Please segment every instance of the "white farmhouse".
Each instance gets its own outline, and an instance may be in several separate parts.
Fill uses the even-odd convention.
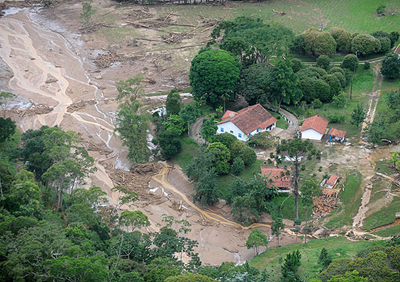
[[[226,132],[232,134],[239,140],[243,141],[247,141],[250,136],[264,131],[270,131],[276,127],[276,123],[277,119],[270,114],[264,107],[259,104],[257,104],[243,109],[237,112],[227,110],[223,116],[221,121],[217,125],[218,127],[217,134],[221,134]]]
[[[305,139],[316,140],[321,140],[326,130],[327,126],[329,122],[325,119],[318,115],[315,115],[304,120],[303,124],[300,129],[299,131],[301,134],[301,138]]]

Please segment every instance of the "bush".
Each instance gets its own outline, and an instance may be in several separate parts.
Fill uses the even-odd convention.
[[[292,59],[292,69],[294,73],[295,71],[295,73],[304,68],[304,66],[301,60],[294,58],[296,59]]]
[[[314,101],[313,99],[312,105],[314,109],[318,109],[322,107],[322,103],[319,99],[315,99]]]
[[[243,161],[242,158],[238,157],[236,157],[233,162],[232,167],[233,174],[238,175],[244,170],[245,166]]]
[[[364,65],[364,69],[366,70],[370,69],[370,63],[369,62],[365,62]]]
[[[319,67],[323,69],[327,70],[331,62],[331,60],[329,56],[325,55],[320,55],[317,60],[316,67]]]
[[[328,121],[331,123],[342,123],[346,120],[345,119],[344,115],[336,114],[332,114],[328,116]]]
[[[380,5],[379,5],[376,10],[377,14],[380,15],[384,14],[386,7],[386,5],[382,5],[384,4]]]
[[[354,72],[356,71],[358,67],[359,61],[356,55],[352,54],[349,54],[345,56],[341,65],[342,68],[345,68],[350,70]]]

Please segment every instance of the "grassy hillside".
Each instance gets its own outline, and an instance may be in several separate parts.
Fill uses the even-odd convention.
[[[317,277],[323,267],[317,262],[322,248],[326,248],[328,252],[332,257],[332,259],[353,257],[359,251],[369,246],[378,245],[384,245],[384,241],[375,242],[363,241],[350,241],[343,237],[330,237],[330,238],[314,240],[310,241],[307,245],[300,244],[283,246],[279,248],[271,248],[262,254],[253,258],[250,262],[250,265],[255,267],[260,270],[267,269],[267,273],[271,274],[272,281],[276,281],[280,274],[281,269],[280,266],[286,255],[288,253],[299,250],[302,256],[301,260],[300,275],[303,277]]]
[[[161,14],[166,16],[172,12],[183,16],[178,20],[182,23],[196,25],[199,15],[217,19],[232,19],[239,16],[250,16],[259,17],[266,20],[278,22],[293,29],[294,32],[298,34],[308,28],[313,27],[319,28],[321,23],[328,28],[335,26],[343,27],[351,32],[368,33],[378,30],[391,31],[400,29],[400,1],[385,1],[387,6],[386,11],[388,16],[382,17],[378,17],[375,10],[380,3],[374,0],[339,0],[335,1],[315,0],[293,1],[276,1],[267,1],[260,3],[237,3],[233,2],[227,3],[225,7],[197,5],[199,6],[187,5],[182,5],[178,6],[166,5],[162,7]],[[272,11],[274,10],[284,12],[287,14],[282,16]]]

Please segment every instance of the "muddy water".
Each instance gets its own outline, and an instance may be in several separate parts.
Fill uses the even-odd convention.
[[[114,135],[113,115],[115,116],[115,106],[105,105],[103,93],[92,82],[85,69],[81,58],[75,54],[71,45],[62,35],[36,23],[31,19],[29,10],[22,10],[15,14],[6,16],[0,19],[0,57],[12,70],[14,74],[8,85],[12,92],[27,101],[51,106],[53,110],[49,113],[29,116],[20,116],[15,119],[23,131],[30,129],[39,129],[42,125],[59,126],[64,130],[73,130],[77,132],[86,144],[94,144],[98,148],[104,148],[104,151],[100,150],[90,152],[96,161],[98,170],[94,176],[93,182],[108,192],[110,197],[114,198],[110,191],[113,184],[105,169],[100,163],[105,160],[111,160],[116,168],[128,169],[128,163],[125,157],[126,151],[122,149],[121,143]],[[95,105],[87,105],[82,109],[70,113],[66,110],[72,103],[86,100],[95,100]]]

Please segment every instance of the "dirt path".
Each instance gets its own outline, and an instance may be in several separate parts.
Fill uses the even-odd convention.
[[[201,130],[203,122],[207,115],[204,115],[195,121],[190,127],[189,133],[189,137],[196,141],[199,144],[207,144],[207,141],[203,138],[201,134]]]
[[[366,118],[362,124],[362,128],[361,130],[360,137],[362,137],[368,124],[368,123],[372,123],[374,120],[376,109],[379,101],[380,95],[381,90],[380,90],[383,78],[383,77],[380,72],[380,65],[376,65],[378,66],[374,66],[373,70],[375,77],[373,84],[372,94],[371,92],[370,97],[369,105]]]

